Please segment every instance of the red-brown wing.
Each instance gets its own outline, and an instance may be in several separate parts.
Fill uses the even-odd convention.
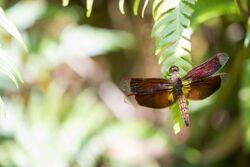
[[[173,84],[171,80],[162,79],[156,78],[131,78],[127,80],[127,82],[129,86],[129,94],[127,95],[135,95],[135,98],[138,103],[139,104],[143,106],[154,108],[163,108],[169,106],[174,103],[175,100],[176,102],[176,98],[173,93]]]
[[[171,80],[162,79],[154,78],[132,78],[128,80],[130,94],[151,94],[153,93],[165,91],[173,88],[173,84],[171,81]]]
[[[186,88],[190,90],[185,92],[187,92],[187,94],[185,94],[189,99],[194,100],[200,100],[206,98],[211,95],[217,90],[219,89],[221,85],[222,77],[224,78],[225,74],[221,74],[219,75],[218,75],[202,79],[195,81],[190,83],[190,88]],[[185,85],[183,88],[185,89]]]
[[[183,78],[183,80],[189,80],[187,79],[196,80],[203,78],[209,77],[210,76],[216,72],[223,67],[229,58],[225,53],[218,53],[210,59],[208,60],[204,63],[194,68],[186,74]]]
[[[167,90],[163,92],[154,93],[150,94],[135,94],[135,98],[138,103],[139,104],[143,106],[149,107],[152,108],[164,108],[169,106],[173,104],[176,100],[176,96],[174,95],[172,90]]]

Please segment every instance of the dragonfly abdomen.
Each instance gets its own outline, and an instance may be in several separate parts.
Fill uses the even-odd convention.
[[[189,126],[190,120],[189,122],[189,117],[187,105],[185,96],[183,95],[181,95],[178,97],[180,109],[184,120],[185,125],[188,126]]]

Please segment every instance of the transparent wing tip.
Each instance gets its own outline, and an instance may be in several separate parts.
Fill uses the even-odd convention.
[[[128,77],[124,77],[119,83],[118,85],[119,87],[122,91],[123,92],[128,96],[132,95],[130,87],[130,83],[131,79]]]
[[[229,57],[226,53],[218,53],[217,56],[221,65],[224,66],[227,61],[228,61]]]

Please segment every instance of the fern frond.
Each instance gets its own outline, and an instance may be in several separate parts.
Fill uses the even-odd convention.
[[[155,53],[159,56],[159,62],[162,66],[162,74],[167,77],[169,74],[168,70],[171,65],[176,64],[180,69],[180,74],[183,75],[192,68],[191,61],[191,57],[190,53],[191,47],[190,39],[191,33],[191,29],[189,28],[190,24],[190,18],[193,12],[193,6],[197,0],[172,0],[168,1],[160,0],[155,0],[153,6],[153,15],[155,22],[152,32],[152,36],[155,38],[156,44],[156,49]]]
[[[139,7],[141,0],[134,0],[133,8],[133,12],[135,16],[136,15],[137,17],[138,13]],[[143,19],[145,11],[147,6],[148,6],[149,0],[144,0],[143,6],[142,9],[141,16]],[[125,14],[124,10],[124,6],[125,0],[119,0],[119,8],[121,13],[124,14]]]
[[[89,17],[91,16],[93,5],[94,0],[86,0],[86,5],[87,3],[86,7],[87,11],[86,16]],[[142,0],[134,0],[133,8],[133,12],[137,17],[139,8],[140,2]],[[119,0],[119,9],[120,11],[124,16],[125,12],[124,8],[125,0]],[[144,15],[147,5],[148,7],[149,0],[144,0],[143,6],[142,8],[141,17],[144,17]],[[68,6],[69,2],[69,0],[62,0],[62,5],[65,6],[63,7]]]
[[[155,38],[156,44],[155,54],[159,56],[159,64],[161,64],[161,72],[164,77],[169,77],[169,68],[171,65],[175,65],[179,67],[180,71],[180,75],[182,76],[188,71],[192,69],[190,50],[191,52],[191,44],[190,39],[191,35],[190,22],[190,18],[193,12],[193,7],[196,1],[197,0],[155,0],[153,6],[153,17],[155,22],[152,31],[152,36]],[[171,107],[172,115],[174,123],[174,129],[175,133],[178,133],[183,125],[183,121],[179,107],[177,103]]]
[[[141,17],[143,18],[144,16],[145,11],[148,4],[149,0],[145,0],[143,5]]]
[[[179,106],[178,102],[174,104],[170,107],[171,113],[172,121],[174,125],[173,124],[173,129],[175,133],[181,132],[180,131],[182,126],[183,128],[184,124],[181,112],[179,108]]]
[[[92,12],[93,4],[94,0],[86,0],[86,11],[87,9],[86,16],[89,17],[90,17]],[[70,0],[62,0],[62,4],[64,7],[68,6]]]

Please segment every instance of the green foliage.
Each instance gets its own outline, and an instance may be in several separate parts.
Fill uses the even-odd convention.
[[[92,8],[96,4],[96,16],[90,19],[82,21],[82,1],[75,1],[66,8],[62,8],[61,2],[55,1],[6,1],[1,3],[6,10],[6,14],[24,34],[30,50],[30,54],[23,54],[23,49],[12,40],[0,30],[0,37],[9,41],[1,48],[4,53],[0,62],[0,68],[16,85],[22,77],[14,66],[14,62],[20,66],[26,82],[20,89],[4,89],[10,85],[1,80],[0,84],[1,92],[4,96],[5,107],[8,112],[6,119],[0,116],[0,166],[85,166],[90,167],[103,166],[118,167],[143,166],[147,167],[174,166],[228,166],[228,163],[247,165],[248,157],[246,153],[250,151],[249,98],[249,20],[249,3],[240,3],[246,1],[222,0],[201,0],[194,4],[195,1],[156,0],[152,1],[144,0],[124,1],[83,1],[89,4],[86,14],[90,17]],[[172,125],[168,119],[169,114],[173,117],[174,131],[179,132],[184,122],[177,102],[171,108],[173,114],[163,111],[156,111],[127,104],[124,96],[113,81],[120,80],[124,75],[143,71],[143,75],[152,76],[148,71],[155,72],[159,68],[147,65],[153,62],[150,57],[144,62],[143,58],[134,56],[138,51],[141,56],[151,47],[151,40],[146,39],[135,47],[136,53],[128,49],[135,45],[132,34],[122,31],[110,30],[121,25],[129,25],[128,32],[132,26],[134,32],[139,32],[151,23],[150,19],[141,20],[119,15],[111,10],[115,2],[122,13],[126,12],[125,8],[132,4],[134,15],[143,15],[147,6],[153,1],[153,17],[155,22],[152,35],[156,40],[156,52],[159,56],[163,76],[168,77],[168,65],[177,64],[182,69],[181,75],[191,68],[190,47],[190,37],[193,27],[192,50],[193,58],[197,64],[212,54],[218,52],[227,52],[231,57],[222,72],[230,72],[229,83],[225,83],[216,94],[203,101],[190,101],[191,124],[189,128],[184,128],[180,134],[173,135],[171,130]],[[15,61],[8,59],[14,51]],[[141,32],[135,35],[144,40],[143,36]],[[70,0],[63,0],[64,7],[68,4]],[[107,29],[97,28],[92,25],[104,26]],[[236,40],[232,40],[231,36],[237,36]],[[245,46],[242,44],[245,38]]]
[[[6,139],[1,144],[0,151],[0,155],[5,154],[0,159],[0,164],[6,166],[10,163],[20,166],[34,166],[38,167],[49,166],[69,166],[72,161],[74,161],[81,166],[94,166],[100,156],[105,155],[107,159],[103,161],[111,166],[123,163],[138,166],[142,166],[136,162],[125,160],[118,156],[110,154],[107,150],[115,150],[119,155],[120,151],[115,149],[127,144],[128,135],[131,143],[135,143],[141,140],[150,142],[151,146],[158,145],[165,147],[167,143],[167,135],[160,130],[157,130],[147,122],[137,120],[123,121],[119,121],[113,117],[111,112],[103,102],[98,98],[95,88],[87,88],[82,91],[75,97],[68,95],[64,87],[56,82],[49,83],[48,89],[45,92],[40,89],[33,88],[27,107],[24,103],[23,99],[17,97],[15,101],[7,101],[6,106],[9,112],[8,116],[5,120],[1,119],[3,126],[7,127],[12,126],[4,132],[12,137]],[[129,151],[130,149],[123,148],[123,152]]]
[[[98,101],[94,93],[93,89],[87,89],[78,95],[75,100],[72,101],[72,107],[69,108],[68,115],[65,119],[61,120],[62,112],[61,107],[65,107],[68,105],[62,105],[64,101],[63,97],[65,92],[64,88],[54,82],[49,85],[48,91],[44,93],[39,90],[33,90],[31,96],[28,106],[28,108],[24,108],[24,105],[22,101],[18,101],[19,107],[23,106],[23,110],[19,110],[18,114],[10,110],[9,117],[4,122],[14,118],[16,122],[12,122],[12,126],[14,126],[16,130],[7,132],[10,134],[18,137],[13,141],[8,141],[9,145],[5,144],[6,148],[0,148],[0,153],[5,149],[10,153],[5,155],[5,158],[1,158],[1,164],[5,164],[3,160],[9,160],[6,162],[11,162],[17,166],[21,166],[21,163],[13,155],[14,151],[22,159],[25,166],[68,166],[74,155],[78,154],[81,143],[91,137],[95,137],[96,133],[98,133],[97,129],[103,129],[111,119],[111,114],[107,114],[108,110],[102,103]],[[35,129],[39,128],[39,134],[35,134]],[[98,119],[99,121],[93,124],[93,121]],[[37,155],[32,152],[39,151]],[[40,140],[41,134],[44,140]],[[51,157],[51,161],[47,161]],[[92,112],[89,112],[90,108]],[[68,112],[65,109],[64,112]],[[102,120],[99,119],[101,116]],[[61,148],[61,150],[56,148]]]
[[[144,17],[144,14],[149,1],[150,0],[145,0],[142,10],[142,12],[141,16]]]
[[[86,0],[86,10],[87,8],[86,16],[89,17],[91,16],[93,5],[94,0]],[[70,0],[62,0],[62,4],[64,7],[68,6]],[[124,1],[123,3],[124,0],[120,0],[119,2],[119,6],[122,12],[123,8],[123,5]]]
[[[69,0],[62,0],[63,7],[64,6],[68,6],[69,2]]]
[[[175,134],[180,132],[182,126],[183,127],[184,125],[183,118],[180,110],[178,102],[177,102],[170,107],[171,113],[173,115],[171,115],[173,123],[173,127]]]
[[[4,74],[6,76],[14,83],[17,88],[19,84],[19,82],[23,82],[22,76],[21,75],[19,71],[12,61],[10,60],[9,56],[6,51],[2,48],[1,43],[0,46],[0,73]],[[27,48],[20,34],[15,26],[8,18],[5,14],[2,8],[0,8],[0,26],[15,38],[23,47],[27,52]],[[4,104],[0,96],[0,108],[2,112],[3,110],[5,114],[4,105]]]
[[[14,84],[18,87],[18,82],[21,81],[21,82],[23,81],[19,71],[18,70],[13,64],[8,57],[7,53],[4,49],[0,48],[0,61],[1,59],[0,68],[0,73],[2,73],[12,80]],[[23,40],[20,34],[14,25],[7,17],[2,9],[0,7],[0,26],[13,36],[17,41],[21,43],[21,44],[27,52],[27,48],[23,41]]]
[[[152,36],[154,37],[156,45],[155,54],[159,55],[159,64],[161,64],[162,74],[165,78],[169,76],[168,70],[171,65],[177,65],[180,69],[180,73],[182,76],[188,71],[192,68],[190,50],[191,52],[191,46],[190,39],[191,35],[190,22],[191,17],[194,10],[193,10],[196,0],[167,1],[159,0],[155,0],[152,9],[154,21],[154,26],[152,30]],[[171,108],[171,109],[175,118],[175,123],[174,127],[179,127],[182,123],[182,119],[179,117],[181,116],[175,117],[180,114],[180,110],[176,106]],[[93,2],[92,0],[87,0],[87,16],[89,17],[91,13]],[[133,6],[133,11],[136,16],[139,8],[140,0],[135,0]],[[119,0],[119,8],[122,14],[125,14],[124,8],[124,4],[125,0]],[[145,0],[142,9],[142,17],[144,17],[144,13],[149,1]]]
[[[86,16],[89,17],[91,16],[93,5],[94,0],[86,0],[86,10],[87,8]],[[134,0],[133,9],[133,11],[134,15],[138,15],[138,11],[140,3],[141,0]],[[118,5],[119,5],[119,9],[122,14],[125,14],[124,8],[125,0],[119,0]],[[141,17],[144,17],[144,15],[147,5],[148,7],[149,0],[144,0],[143,6],[142,8]],[[64,6],[68,6],[69,2],[69,0],[62,0],[62,5]]]
[[[125,0],[119,0],[119,8],[121,13],[124,14],[125,14],[124,8],[124,4]]]
[[[86,12],[87,17],[90,17],[92,10],[92,8],[94,0],[89,0],[85,1],[87,2],[87,7],[86,5],[87,9],[87,14]]]
[[[135,0],[133,6],[133,11],[134,15],[138,16],[136,15],[138,15],[138,11],[140,3],[140,0]]]
[[[138,15],[138,11],[140,3],[141,0],[134,0],[133,9],[134,16],[135,15],[137,16]],[[125,0],[119,0],[119,8],[121,13],[124,14],[125,14],[124,7]],[[149,0],[144,0],[143,6],[142,8],[141,17],[144,17],[144,15],[147,5],[148,7]]]
[[[21,43],[25,50],[27,51],[27,48],[22,38],[22,37],[15,26],[7,17],[4,12],[2,8],[0,8],[0,26],[10,33],[17,41]]]
[[[18,83],[19,81],[23,82],[22,76],[21,75],[19,71],[12,63],[8,58],[7,55],[6,51],[0,48],[0,57],[1,61],[0,66],[0,72],[2,73],[12,80],[16,87],[18,87],[19,84]]]
[[[83,25],[64,25],[63,29],[57,37],[42,34],[39,26],[34,26],[35,22],[42,22],[47,26],[51,24],[50,19],[39,20],[37,15],[31,23],[28,28],[32,30],[33,34],[27,33],[27,41],[32,42],[30,38],[35,35],[42,40],[38,45],[36,50],[32,49],[25,62],[22,67],[23,71],[29,78],[29,82],[25,86],[29,87],[19,94],[16,90],[14,97],[10,99],[6,98],[6,106],[8,114],[5,120],[0,117],[0,129],[4,128],[5,132],[1,131],[0,146],[0,166],[71,166],[97,166],[100,161],[110,166],[128,166],[127,164],[135,166],[146,166],[147,161],[143,162],[124,160],[123,157],[117,156],[120,152],[119,148],[131,142],[136,144],[138,141],[162,148],[166,147],[167,139],[166,134],[156,129],[150,122],[134,119],[122,121],[116,118],[109,107],[100,97],[99,92],[100,86],[94,78],[100,78],[108,76],[105,69],[100,70],[95,61],[91,57],[98,56],[104,59],[99,55],[130,48],[134,43],[134,37],[129,33],[124,31],[112,30]],[[69,76],[76,73],[78,77],[76,83],[81,80],[80,88],[75,92],[71,90],[75,86],[70,87],[67,83],[72,81],[66,78],[60,79],[60,77],[64,77],[68,75],[64,73],[57,75],[56,72],[61,66],[66,66],[74,72],[69,74]],[[144,153],[145,149],[135,146],[132,151],[139,151]],[[130,157],[130,148],[122,148],[123,152],[127,151]],[[65,16],[57,15],[58,20],[65,20]],[[22,98],[28,93],[28,98]],[[156,158],[151,161],[156,164]],[[104,82],[111,82],[109,78]],[[120,91],[121,98],[125,98]],[[57,8],[58,14],[61,9]],[[148,156],[152,156],[152,151]],[[54,73],[55,77],[50,74]],[[109,150],[113,150],[111,154]],[[137,158],[137,154],[133,157]],[[44,13],[48,11],[43,10]],[[57,21],[53,20],[52,23]]]
[[[247,31],[246,36],[244,42],[244,46],[247,47],[249,45],[250,41],[250,20],[248,17],[247,27]]]
[[[136,15],[138,15],[138,11],[140,3],[141,0],[135,0],[133,6],[133,11],[134,15],[138,16]],[[141,17],[144,17],[144,15],[147,5],[148,7],[149,0],[144,0],[144,3],[142,8]]]
[[[198,1],[197,1],[195,10],[192,17],[192,21],[191,24],[193,28],[195,28],[206,21],[212,19],[212,18],[216,18],[220,16],[228,15],[230,14],[239,15],[239,11],[236,5],[234,0],[200,0]],[[211,5],[212,4],[214,5]]]

